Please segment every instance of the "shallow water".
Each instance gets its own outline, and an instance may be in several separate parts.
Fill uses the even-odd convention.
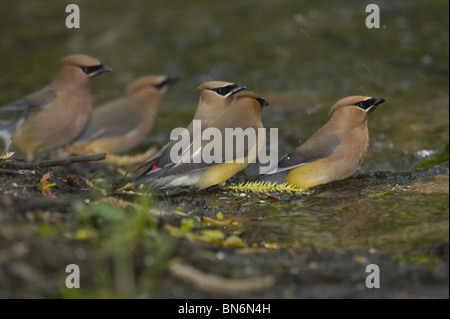
[[[47,83],[58,68],[59,58],[77,52],[93,55],[114,68],[114,72],[102,75],[93,82],[92,91],[95,105],[121,95],[127,83],[139,75],[161,73],[180,76],[180,80],[166,95],[161,106],[157,124],[140,151],[151,145],[163,145],[168,139],[170,129],[188,124],[198,100],[197,86],[206,80],[224,80],[245,84],[250,89],[264,96],[271,105],[263,111],[264,126],[279,128],[279,151],[281,156],[293,149],[327,121],[329,108],[340,98],[351,95],[366,95],[386,98],[386,102],[375,111],[369,124],[371,140],[367,158],[352,178],[318,188],[312,195],[278,200],[253,195],[238,199],[228,193],[201,194],[213,213],[219,212],[241,219],[246,228],[244,235],[249,242],[274,242],[283,247],[332,251],[359,249],[378,249],[411,261],[416,257],[427,256],[434,247],[448,240],[448,160],[417,171],[414,167],[423,160],[437,154],[448,155],[449,131],[449,33],[448,1],[379,1],[381,24],[380,29],[367,29],[365,6],[371,2],[351,1],[326,2],[287,0],[276,1],[256,0],[218,2],[204,1],[111,1],[105,2],[77,1],[81,11],[81,29],[65,28],[65,4],[55,0],[47,1],[22,0],[0,2],[0,70],[0,105],[38,89]]]
[[[205,80],[219,79],[241,83],[266,97],[272,105],[264,111],[265,127],[278,127],[280,132],[280,156],[302,142],[327,120],[329,107],[340,98],[350,95],[368,95],[387,98],[387,102],[376,111],[370,122],[371,148],[361,170],[365,172],[382,170],[409,171],[428,152],[441,152],[448,143],[448,30],[447,3],[442,1],[418,2],[379,2],[381,29],[368,29],[365,25],[365,5],[359,1],[324,3],[285,0],[281,1],[229,1],[226,6],[199,1],[146,2],[128,1],[125,7],[115,0],[100,4],[79,0],[81,29],[66,29],[65,24],[65,5],[56,1],[40,1],[2,2],[0,28],[2,32],[0,62],[3,72],[0,82],[0,104],[6,103],[43,86],[57,69],[59,59],[66,54],[81,52],[95,56],[114,67],[115,72],[103,75],[94,81],[92,92],[96,105],[121,95],[126,84],[134,78],[147,73],[165,73],[180,76],[181,80],[167,95],[161,106],[159,121],[147,144],[156,143],[163,144],[168,138],[168,128],[186,125],[192,117],[198,98],[197,86]]]

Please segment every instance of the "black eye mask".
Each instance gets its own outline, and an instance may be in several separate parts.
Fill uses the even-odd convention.
[[[373,107],[374,108],[385,101],[385,99],[381,98],[370,98],[363,101],[359,102],[355,104],[354,105],[364,110],[367,110]]]
[[[267,101],[261,98],[258,98],[256,99],[259,104],[261,108],[268,106],[270,104]]]
[[[104,67],[101,63],[100,65],[90,66],[80,66],[81,70],[87,75],[95,74],[104,69]]]
[[[178,81],[178,77],[170,77],[165,80],[157,84],[153,85],[156,89],[161,90],[167,86],[169,86]]]
[[[229,96],[238,92],[246,88],[245,86],[236,84],[231,84],[226,86],[212,89],[211,90],[222,96]]]

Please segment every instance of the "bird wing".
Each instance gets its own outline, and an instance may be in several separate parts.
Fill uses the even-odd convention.
[[[156,154],[149,159],[136,170],[138,171],[144,168],[147,170],[139,176],[134,182],[136,186],[137,184],[143,183],[149,179],[155,179],[165,172],[174,165],[170,155],[172,147],[181,140],[181,136],[176,140],[172,140],[168,143],[163,146]],[[185,129],[191,136],[192,130],[192,123]],[[182,157],[187,151],[182,154],[178,156],[177,159]],[[189,146],[188,151],[192,146],[192,142]]]
[[[28,109],[28,105],[23,98],[19,100],[17,100],[10,103],[1,107],[0,110],[0,114],[5,115],[9,115],[13,114],[15,115],[22,112],[26,111],[27,107]]]
[[[0,108],[0,114],[17,115],[21,115],[27,117],[36,112],[39,111],[52,102],[56,97],[56,93],[54,90],[46,89],[45,88],[37,92],[31,94],[22,99],[17,100],[10,103]]]
[[[159,174],[162,172],[162,168],[166,167],[172,163],[169,154],[168,149],[172,143],[168,143],[161,148],[158,152],[136,169],[136,171],[144,170],[142,169],[146,168],[145,172],[140,175],[136,180],[136,181],[140,180],[144,180],[149,177],[153,175],[153,177],[158,176],[154,174]]]
[[[253,151],[257,154],[257,144],[255,143],[251,145],[248,143],[244,143],[244,150],[238,154],[234,152],[231,154],[227,153],[225,145],[222,139],[222,154],[220,162],[215,162],[207,163],[203,161],[203,156],[202,152],[207,144],[215,142],[215,140],[210,141],[208,140],[202,140],[202,136],[198,136],[197,139],[201,141],[201,147],[196,149],[193,146],[197,144],[195,140],[193,143],[191,143],[184,153],[173,163],[165,169],[160,176],[163,177],[167,176],[184,174],[188,172],[195,172],[204,171],[214,166],[224,163],[229,163],[235,161],[242,160],[243,163]],[[201,157],[201,163],[194,163],[194,157]],[[185,163],[183,159],[187,152],[189,155],[189,160]]]
[[[11,139],[14,132],[15,126],[15,122],[13,121],[6,121],[0,120],[0,139],[4,140],[3,141],[3,146],[6,146]]]
[[[340,144],[341,142],[336,135],[323,135],[320,137],[310,139],[298,148],[289,154],[279,161],[277,173],[297,167],[330,156]]]
[[[99,112],[97,115],[94,110],[94,115],[85,131],[82,134],[76,141],[87,141],[103,139],[125,135],[132,132],[134,128],[137,129],[137,125],[142,119],[142,115],[126,107],[121,107],[119,108],[115,108],[108,112]]]
[[[170,155],[172,147],[181,140],[181,136],[176,140],[172,140],[168,143],[163,146],[156,154],[149,159],[142,165],[137,169],[139,170],[145,167],[148,170],[139,177],[149,176],[153,175],[154,177],[158,176],[174,165],[174,163]],[[175,163],[194,146],[191,142],[184,152],[175,159]],[[190,137],[192,134],[192,123],[184,130],[187,130],[183,132],[188,132]]]

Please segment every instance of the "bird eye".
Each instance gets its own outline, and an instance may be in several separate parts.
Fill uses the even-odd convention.
[[[103,68],[103,65],[96,65],[94,66],[80,66],[81,70],[86,74],[89,75],[93,73],[97,72]]]
[[[222,87],[213,89],[213,91],[220,95],[224,96],[231,90],[226,88],[228,88],[228,87],[227,85],[226,87]]]
[[[247,88],[246,87],[246,86],[238,84],[231,84],[221,87],[210,89],[209,90],[213,91],[217,94],[221,96],[228,97],[233,95]]]
[[[213,91],[222,96],[227,96],[237,92],[237,90],[235,89],[242,87],[235,84],[231,84],[226,86],[212,89],[212,91]]]
[[[375,99],[373,98],[369,98],[369,99],[359,102],[355,104],[354,105],[364,110],[366,110],[371,107],[375,103]]]

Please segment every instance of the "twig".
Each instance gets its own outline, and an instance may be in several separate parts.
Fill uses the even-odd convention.
[[[0,161],[0,168],[4,168],[27,169],[31,169],[48,167],[61,166],[66,166],[75,163],[81,162],[98,161],[106,159],[106,153],[102,153],[102,154],[79,156],[68,157],[63,159],[57,160],[47,160],[32,162],[19,162],[7,160],[8,161]]]
[[[205,273],[185,263],[178,259],[169,260],[169,270],[173,276],[177,277],[177,278],[189,283],[204,291],[212,293],[226,293],[230,294],[254,292],[258,292],[264,289],[270,289],[276,284],[275,276],[269,275],[261,277],[233,279],[225,278],[212,274]]]
[[[6,169],[0,168],[0,174],[5,174],[16,175],[20,175],[24,173],[18,170],[8,169]]]
[[[73,198],[68,197],[66,198],[49,198],[42,196],[43,197],[20,198],[15,198],[14,201],[18,211],[22,212],[29,211],[45,210],[56,209],[61,209],[70,207],[71,205],[77,198],[73,197]]]
[[[281,184],[273,182],[265,181],[261,181],[251,182],[247,181],[246,183],[242,182],[237,185],[231,185],[222,189],[229,189],[236,192],[243,192],[247,193],[248,192],[265,194],[274,193],[286,193],[290,195],[306,195],[308,192],[301,188],[297,188],[296,186],[286,183],[281,183]]]
[[[1,155],[1,158],[4,158],[6,154],[10,153],[9,152],[9,149],[12,143],[12,139],[10,139],[4,149]]]

